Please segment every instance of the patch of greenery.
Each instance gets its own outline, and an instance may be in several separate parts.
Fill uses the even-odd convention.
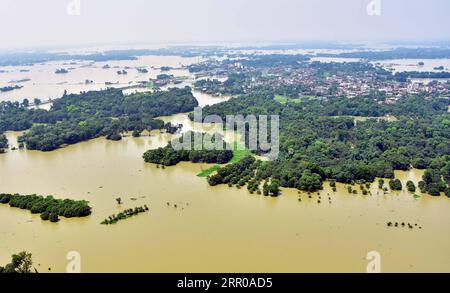
[[[203,115],[218,115],[224,119],[229,115],[276,115],[280,117],[279,155],[277,159],[257,167],[256,173],[266,178],[278,179],[282,187],[297,188],[303,190],[314,191],[322,187],[324,180],[332,180],[346,184],[359,181],[365,183],[372,182],[377,178],[394,179],[394,170],[408,170],[412,167],[420,169],[428,169],[419,188],[425,192],[436,196],[443,192],[450,197],[450,159],[448,153],[450,126],[447,122],[450,118],[448,111],[448,99],[437,97],[427,97],[421,94],[403,96],[394,103],[385,103],[383,97],[357,97],[351,98],[343,97],[302,99],[300,103],[287,103],[283,105],[274,101],[274,90],[262,89],[225,102],[203,107]],[[354,117],[384,117],[388,115],[398,118],[394,120],[372,119],[354,124]],[[212,185],[226,183],[231,179],[210,176]],[[401,182],[394,180],[389,183],[394,190],[401,190]],[[239,173],[225,176],[239,177]],[[379,188],[385,188],[382,183]]]
[[[91,214],[91,207],[89,206],[87,201],[77,201],[69,199],[56,199],[51,196],[31,195],[7,194],[0,194],[0,204],[8,204],[12,207],[29,210],[32,214],[40,214],[42,220],[49,220],[52,222],[59,222],[59,215],[67,218],[78,217],[85,217]]]
[[[199,177],[206,177],[210,175],[221,168],[221,166],[219,165],[215,165],[211,167],[205,170],[204,170],[198,174],[196,175]]]
[[[184,161],[189,161],[195,163],[215,163],[222,164],[227,163],[232,159],[233,153],[229,148],[229,146],[220,136],[212,135],[205,133],[191,132],[186,133],[180,138],[175,141],[182,146],[181,150],[173,147],[174,141],[170,142],[166,147],[146,151],[143,156],[145,162],[149,163],[160,164],[166,166],[172,166]],[[222,150],[208,150],[204,144],[206,141],[214,143],[217,138],[221,139],[222,146]],[[197,140],[201,141],[202,145],[200,149],[196,150],[195,144]],[[185,138],[190,138],[190,141],[185,141]]]
[[[299,103],[301,102],[303,97],[301,98],[292,98],[287,96],[279,95],[275,95],[275,97],[274,99],[281,104],[287,104],[289,102],[295,103]],[[305,98],[308,98],[306,95]]]
[[[232,151],[233,155],[232,160],[231,158],[230,163],[234,163],[238,162],[249,155],[251,155],[251,150],[245,147],[246,146],[238,142],[234,142]]]
[[[121,212],[116,215],[114,214],[105,219],[101,222],[101,224],[106,225],[116,224],[118,221],[126,219],[137,215],[141,213],[148,212],[149,210],[148,206],[146,205],[140,207],[136,207],[133,209],[127,209]]]
[[[172,88],[166,91],[157,91],[150,93],[139,93],[127,96],[123,94],[122,90],[112,88],[101,91],[91,91],[78,94],[65,94],[60,99],[54,100],[52,107],[49,111],[27,108],[27,102],[20,103],[16,102],[0,102],[0,134],[5,131],[19,131],[29,129],[27,133],[19,139],[24,143],[27,149],[46,151],[52,151],[64,145],[77,143],[101,136],[105,136],[118,140],[120,133],[136,130],[140,132],[144,130],[160,129],[164,128],[164,122],[154,118],[192,111],[198,104],[189,87],[184,88]]]

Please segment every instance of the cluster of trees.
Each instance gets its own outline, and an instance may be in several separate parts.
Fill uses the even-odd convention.
[[[6,148],[7,150],[8,146],[8,141],[6,137],[3,133],[0,132],[0,153],[3,153]]]
[[[225,167],[218,169],[216,173],[207,177],[208,185],[215,186],[221,184],[226,184],[230,187],[234,186],[240,188],[247,184],[247,188],[252,195],[255,191],[258,195],[262,193],[267,196],[279,196],[281,184],[279,180],[274,178],[269,178],[268,174],[263,171],[267,165],[267,163],[255,159],[253,155],[248,155],[239,161],[225,166]],[[260,188],[262,183],[262,192]]]
[[[148,73],[148,69],[144,68],[137,68],[138,73],[142,73],[143,74]]]
[[[17,254],[13,254],[11,258],[11,262],[3,267],[4,266],[0,266],[0,273],[31,273],[33,263],[32,258],[32,254],[25,251],[23,251]]]
[[[2,87],[0,88],[0,92],[6,92],[18,89],[20,89],[24,86],[17,85],[13,85],[15,86],[8,86]]]
[[[241,63],[244,67],[262,68],[266,68],[283,66],[288,67],[296,67],[301,66],[302,62],[310,60],[309,56],[298,54],[266,54],[262,55],[258,54],[249,54],[244,57],[237,62]],[[231,59],[227,59],[223,61],[226,65],[227,63],[232,64],[236,63],[236,60]]]
[[[149,211],[149,209],[147,205],[145,205],[140,207],[136,207],[133,209],[127,209],[122,212],[121,212],[116,215],[114,214],[105,219],[100,223],[104,225],[116,224],[117,222],[139,214],[139,213],[143,213]]]
[[[174,134],[180,130],[182,129],[182,124],[175,124],[175,125],[170,122],[169,122],[164,125],[164,129],[165,129],[167,133]]]
[[[128,131],[142,132],[144,130],[160,129],[164,128],[164,122],[154,118],[160,116],[165,116],[177,113],[192,111],[198,104],[189,87],[180,89],[174,88],[167,91],[159,91],[152,93],[141,93],[125,96],[120,89],[110,89],[102,91],[92,91],[79,94],[65,94],[62,98],[55,100],[50,111],[30,109],[23,103],[13,102],[0,102],[0,133],[9,130],[22,130],[31,129],[21,139],[28,149],[47,151],[56,149],[65,144],[71,144],[101,136],[106,136],[111,139],[118,140],[121,132]]]
[[[165,74],[160,74],[158,75],[157,75],[156,79],[159,80],[169,80],[174,78],[174,76],[173,75]]]
[[[53,222],[59,221],[59,215],[67,218],[78,217],[85,217],[91,214],[91,208],[87,201],[77,201],[69,199],[56,199],[51,196],[30,195],[8,194],[0,194],[0,204],[9,204],[9,206],[28,210],[34,214],[40,214],[42,220],[49,220]]]
[[[409,180],[408,180],[406,184],[407,190],[410,192],[414,193],[416,191],[416,187],[413,181]]]
[[[205,133],[187,132],[181,138],[177,139],[177,143],[183,144],[183,148],[179,150],[173,147],[174,142],[170,142],[167,146],[156,149],[150,150],[144,153],[143,158],[148,163],[160,164],[166,166],[172,166],[177,164],[182,161],[189,161],[195,163],[212,163],[223,164],[228,162],[233,158],[233,153],[229,145],[225,142],[221,136],[217,134],[213,135]],[[207,149],[205,142],[211,142],[209,143],[220,145],[220,148],[211,150]],[[194,145],[200,141],[201,145]],[[191,141],[186,141],[187,139]]]
[[[57,69],[55,72],[55,74],[65,74],[69,72],[67,69],[61,68],[62,69]]]
[[[246,92],[251,81],[254,75],[249,73],[229,73],[227,80],[222,82],[216,79],[202,79],[195,82],[194,87],[197,89],[209,94],[216,95],[220,94],[227,95],[233,95],[242,94]]]
[[[266,180],[264,183],[263,188],[263,194],[266,196],[278,196],[280,193],[280,184],[279,180],[273,179],[272,179],[269,184]]]
[[[441,192],[443,192],[450,197],[450,193],[449,180],[448,178],[450,174],[450,162],[446,162],[444,177],[439,170],[433,169],[426,170],[423,176],[423,180],[419,182],[419,186],[420,190],[434,196],[439,196]],[[443,177],[446,179],[444,181]]]
[[[247,156],[240,161],[233,164],[230,164],[218,170],[216,174],[207,177],[208,183],[212,186],[223,184],[229,184],[229,186],[235,185],[243,186],[254,177],[256,168],[259,164],[259,162],[255,160],[255,158],[251,156]]]
[[[20,131],[28,129],[32,126],[33,123],[45,123],[49,121],[49,116],[47,110],[37,109],[28,109],[29,102],[26,98],[23,103],[8,101],[4,101],[0,102],[0,133],[8,130],[13,131]]]
[[[402,190],[402,184],[400,180],[398,179],[393,179],[389,181],[389,185],[390,189],[395,191],[395,190],[399,191]]]
[[[335,180],[342,183],[349,183],[358,181],[373,182],[375,178],[394,178],[394,170],[407,170],[413,167],[420,169],[433,169],[436,176],[428,176],[424,181],[423,190],[435,194],[437,190],[444,192],[448,189],[450,173],[450,116],[448,112],[449,100],[444,98],[434,97],[426,99],[420,95],[403,97],[395,104],[385,104],[367,97],[322,99],[303,99],[297,103],[288,103],[284,105],[274,102],[273,91],[263,90],[231,99],[226,102],[203,108],[203,115],[218,115],[225,119],[226,115],[280,115],[280,153],[278,159],[258,167],[258,172],[264,172],[266,177],[277,179],[283,187],[291,187],[309,191],[319,190],[325,180]],[[397,120],[371,119],[356,122],[352,116],[361,116],[380,117],[386,115],[396,116]],[[218,175],[209,180],[214,184],[226,183]],[[239,171],[234,174],[239,177]],[[232,170],[231,166],[226,169]]]

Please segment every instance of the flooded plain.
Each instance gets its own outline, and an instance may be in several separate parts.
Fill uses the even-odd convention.
[[[450,235],[447,228],[450,224],[450,198],[424,195],[415,197],[407,191],[384,193],[378,190],[377,184],[372,184],[371,195],[352,195],[347,192],[346,186],[338,184],[337,192],[332,192],[326,182],[324,190],[310,196],[292,189],[283,189],[282,195],[276,198],[249,194],[245,188],[239,189],[222,186],[210,187],[204,179],[195,175],[210,166],[206,164],[181,163],[174,167],[158,168],[154,165],[143,163],[142,154],[148,149],[164,146],[175,136],[155,131],[151,135],[134,138],[129,136],[118,142],[108,141],[102,138],[76,144],[51,152],[16,150],[0,155],[0,192],[9,193],[54,195],[55,197],[88,200],[93,208],[92,216],[80,219],[63,219],[57,224],[41,221],[38,215],[0,204],[0,265],[9,262],[11,254],[24,250],[32,252],[36,269],[40,272],[65,272],[69,262],[66,258],[68,252],[76,251],[81,254],[81,272],[365,272],[368,262],[365,258],[369,251],[378,251],[381,256],[381,270],[385,272],[450,272]],[[110,226],[99,224],[103,219],[122,210],[144,205],[149,205],[150,211]],[[67,84],[55,89],[56,79],[42,86],[42,93],[36,77],[30,94],[48,96],[58,95]],[[179,66],[180,60],[149,61],[150,72],[143,79],[151,77],[159,72],[158,66],[166,65]],[[184,113],[162,119],[184,125],[184,131],[196,128]],[[395,172],[404,185],[407,180],[419,181],[424,171],[412,170],[407,172]],[[201,106],[219,102],[225,99],[194,92]],[[93,67],[106,74],[103,78],[95,75],[100,87],[103,81],[118,79],[113,68],[110,77],[99,63]],[[415,228],[387,227],[387,222],[410,223]],[[17,132],[6,132],[10,145],[16,145]],[[20,100],[24,97],[18,93],[24,89],[10,92],[9,98]],[[130,74],[120,82],[124,84],[135,81]],[[85,85],[75,84],[72,91],[86,90]],[[83,80],[85,76],[80,74],[73,79],[73,84]],[[116,197],[122,197],[123,205],[117,205]],[[92,69],[74,69],[73,74]],[[59,67],[55,65],[46,74]]]
[[[141,82],[145,82],[161,73],[171,74],[177,77],[190,77],[190,72],[184,67],[200,60],[199,58],[190,58],[174,56],[144,56],[134,60],[98,62],[81,61],[67,62],[49,62],[27,66],[5,66],[1,68],[0,75],[0,87],[19,85],[24,87],[15,90],[4,92],[0,92],[0,101],[6,100],[21,101],[27,97],[32,103],[34,98],[39,98],[43,101],[59,98],[63,95],[64,91],[70,94],[80,93],[81,91],[98,90],[106,89],[108,87],[119,87],[136,86]],[[61,74],[55,73],[57,69],[66,69],[69,73]],[[148,73],[141,73],[136,70],[142,68],[147,69]],[[169,71],[161,71],[162,66],[167,66],[171,68]],[[118,74],[117,71],[125,70],[127,74]]]
[[[24,250],[32,252],[38,272],[64,272],[68,263],[65,255],[70,251],[78,251],[81,256],[81,272],[347,272],[365,272],[367,263],[366,254],[374,250],[381,254],[382,272],[450,272],[450,235],[447,228],[450,223],[450,199],[443,197],[434,198],[426,195],[415,198],[406,191],[384,194],[372,183],[372,195],[350,195],[342,184],[334,194],[328,186],[319,194],[308,195],[291,189],[284,189],[282,195],[277,198],[249,194],[246,189],[230,188],[226,186],[210,187],[205,179],[195,176],[209,165],[185,163],[163,169],[143,162],[141,155],[148,149],[165,145],[173,136],[168,134],[154,133],[140,138],[125,137],[122,141],[114,142],[99,138],[47,153],[24,150],[10,151],[0,157],[0,192],[28,194],[51,194],[58,197],[88,200],[93,208],[93,215],[82,219],[63,219],[57,224],[41,221],[39,217],[22,210],[0,204],[0,263],[6,263],[12,253]],[[107,226],[99,224],[103,219],[124,209],[144,205],[149,205],[150,212]],[[419,181],[423,172],[416,170],[396,173],[403,183],[409,180]],[[413,229],[387,226],[388,221],[418,224]],[[18,133],[9,132],[8,136],[13,145]],[[124,203],[119,206],[114,200],[120,196]],[[180,115],[175,116],[174,121],[185,119]]]

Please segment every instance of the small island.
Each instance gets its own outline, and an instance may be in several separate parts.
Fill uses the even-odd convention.
[[[51,222],[59,222],[59,215],[66,218],[81,217],[85,217],[91,215],[91,208],[87,201],[77,201],[69,199],[56,199],[52,196],[44,196],[35,194],[31,195],[7,194],[0,194],[0,204],[7,204],[11,207],[29,210],[33,214],[40,214],[41,219],[45,221],[49,220]]]
[[[133,209],[127,209],[122,212],[121,212],[116,215],[114,214],[105,219],[100,223],[103,225],[110,225],[115,224],[120,221],[137,215],[141,213],[144,213],[149,211],[149,209],[147,205],[145,205],[140,207],[136,207]]]
[[[61,68],[63,69],[57,69],[55,72],[55,74],[67,74],[69,71],[67,69]]]
[[[23,86],[17,85],[13,86],[8,86],[2,87],[0,88],[0,92],[7,92],[23,88]]]

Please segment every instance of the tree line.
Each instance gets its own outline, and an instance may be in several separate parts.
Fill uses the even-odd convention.
[[[221,136],[217,134],[213,135],[205,133],[192,132],[188,132],[178,139],[177,138],[177,143],[184,144],[183,149],[179,150],[173,147],[173,141],[168,144],[167,146],[156,149],[146,151],[143,156],[145,162],[150,163],[158,164],[166,166],[172,166],[184,161],[189,161],[195,163],[212,163],[223,164],[228,162],[233,158],[233,153],[229,145],[223,140]],[[221,149],[216,149],[208,150],[204,142],[217,143],[221,145]],[[196,141],[200,141],[201,145],[197,146],[195,145]],[[186,138],[191,140],[189,141],[185,141]]]
[[[6,152],[5,151],[6,148],[7,150],[8,146],[8,141],[5,135],[1,133],[0,134],[0,153]]]
[[[140,133],[144,130],[160,129],[164,128],[164,122],[153,118],[163,116],[192,111],[198,104],[189,87],[179,89],[175,88],[164,91],[157,91],[153,93],[139,93],[127,96],[119,89],[109,89],[101,91],[91,91],[78,94],[64,94],[62,98],[55,100],[50,111],[30,109],[23,103],[13,102],[0,102],[0,133],[9,130],[30,130],[19,139],[28,149],[46,151],[54,150],[66,144],[72,144],[101,136],[105,136],[114,140],[119,140],[122,132],[129,131]]]
[[[91,214],[92,210],[87,201],[79,201],[68,199],[56,199],[52,196],[45,196],[33,194],[34,195],[4,194],[0,194],[0,204],[8,204],[12,207],[28,210],[34,214],[40,214],[41,220],[49,220],[52,222],[59,222],[59,215],[66,218],[79,217],[85,217]]]

